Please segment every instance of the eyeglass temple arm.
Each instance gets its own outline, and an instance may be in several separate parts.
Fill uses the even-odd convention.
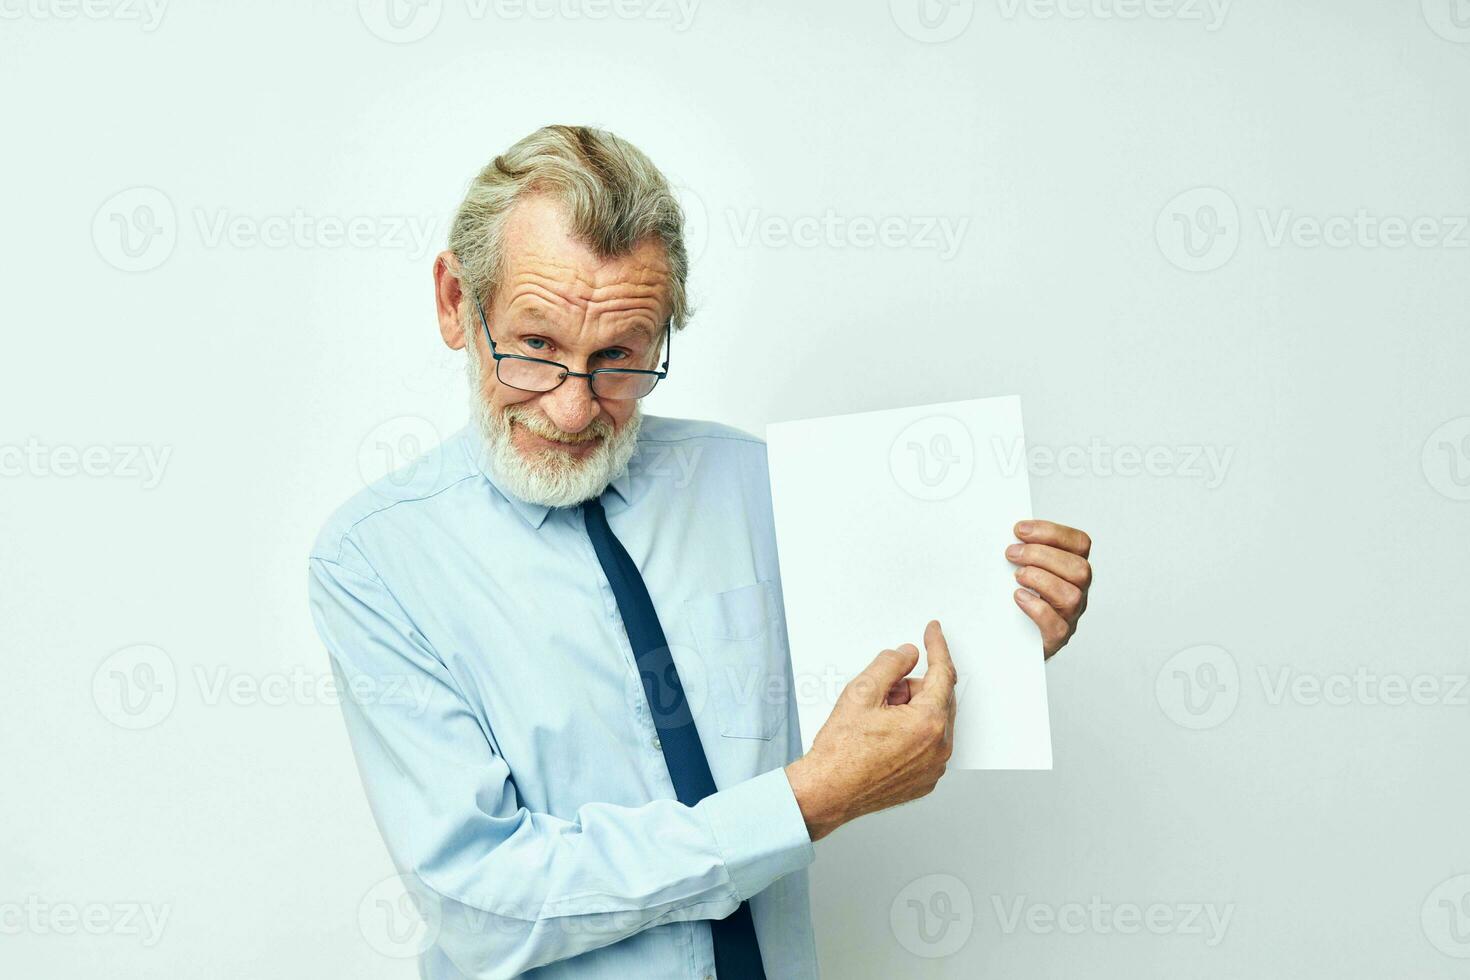
[[[476,295],[474,300],[491,353],[498,358],[495,342],[489,333],[487,320],[482,305]]]

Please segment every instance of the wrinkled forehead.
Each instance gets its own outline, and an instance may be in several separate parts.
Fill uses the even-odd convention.
[[[499,306],[506,311],[541,310],[540,315],[564,314],[638,316],[659,324],[668,316],[670,266],[662,243],[654,236],[641,241],[625,254],[600,257],[593,248],[574,235],[561,204],[539,195],[517,204],[507,219],[502,242],[504,248]]]

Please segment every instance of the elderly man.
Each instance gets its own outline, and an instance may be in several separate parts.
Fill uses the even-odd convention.
[[[638,402],[669,374],[671,338],[688,317],[682,213],[665,179],[641,151],[606,131],[555,125],[535,132],[495,159],[471,184],[433,271],[441,337],[466,355],[474,420],[411,472],[362,492],[336,512],[309,558],[312,614],[345,691],[418,691],[414,699],[359,694],[342,705],[371,808],[392,856],[433,931],[420,968],[426,978],[806,978],[818,976],[805,875],[816,841],[851,819],[928,794],[944,771],[953,735],[955,669],[938,622],[926,627],[927,672],[909,679],[920,653],[912,643],[882,651],[847,689],[807,755],[801,753],[762,440],[723,425],[641,415]],[[1044,521],[1023,521],[1008,555],[1019,567],[1016,600],[1038,624],[1048,656],[1073,634],[1090,579],[1086,534]],[[675,452],[692,467],[629,465]]]

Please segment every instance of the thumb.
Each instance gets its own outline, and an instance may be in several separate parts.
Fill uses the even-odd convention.
[[[888,692],[918,664],[919,650],[912,644],[904,644],[896,649],[884,649],[861,673],[850,682],[843,694],[866,705],[880,705],[885,703]]]

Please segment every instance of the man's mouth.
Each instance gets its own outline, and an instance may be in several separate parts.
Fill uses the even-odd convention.
[[[521,431],[536,448],[550,449],[579,457],[591,451],[601,440],[602,436],[593,436],[586,438],[570,440],[542,435],[517,418],[511,421],[512,427]]]

